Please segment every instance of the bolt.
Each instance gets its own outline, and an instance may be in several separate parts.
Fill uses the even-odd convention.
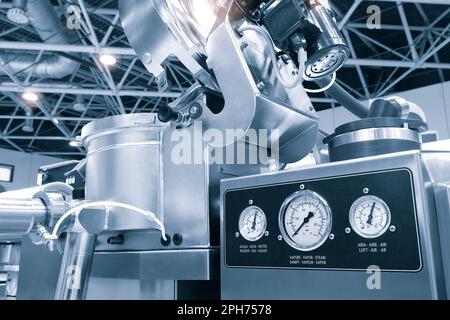
[[[200,117],[202,113],[202,107],[200,105],[196,104],[195,104],[191,106],[189,110],[189,116],[194,119],[196,119]]]
[[[305,185],[303,184],[300,185],[300,190],[304,190],[305,189]]]
[[[347,227],[345,230],[346,235],[347,234],[350,234],[351,233],[351,229]]]
[[[265,234],[266,237],[270,236],[269,235],[269,231],[266,231]]]
[[[329,237],[330,240],[334,240],[335,236],[334,234],[330,234]]]
[[[280,241],[284,238],[280,235],[278,235],[277,239]]]
[[[396,226],[393,225],[389,227],[389,230],[392,232],[396,232]]]
[[[364,188],[363,191],[364,194],[368,194],[370,190],[368,189],[370,188]]]
[[[249,205],[253,205],[254,201],[253,203],[253,200],[249,200],[248,204],[249,202]]]
[[[240,235],[240,233],[238,232],[237,233],[236,231],[235,236],[237,239]]]

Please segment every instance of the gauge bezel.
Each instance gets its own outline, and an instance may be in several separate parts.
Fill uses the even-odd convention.
[[[264,235],[267,229],[267,217],[265,213],[260,207],[256,206],[249,206],[241,212],[239,220],[239,232],[244,239],[251,242],[255,242],[261,239]],[[244,225],[244,219],[248,212],[253,211],[251,210],[256,210],[262,214],[264,223],[264,227],[261,233],[258,237],[252,238],[254,237],[250,237],[244,232],[242,232]]]
[[[288,197],[283,203],[280,210],[279,217],[279,228],[282,236],[285,242],[293,248],[299,251],[304,252],[308,252],[316,250],[324,244],[330,236],[333,222],[331,209],[327,202],[322,196],[317,193],[313,191],[307,190],[303,190],[295,193]],[[286,211],[289,205],[296,199],[304,196],[308,196],[314,198],[320,202],[325,208],[325,213],[329,219],[329,223],[324,234],[322,239],[313,246],[304,246],[299,244],[292,239],[289,235],[284,225],[285,215],[286,217]]]
[[[360,236],[367,239],[373,239],[378,238],[382,236],[386,233],[389,228],[391,224],[391,212],[390,208],[384,200],[374,195],[366,195],[357,199],[352,205],[349,212],[349,221],[353,231]],[[385,207],[388,215],[386,224],[381,231],[376,234],[372,235],[366,234],[360,230],[355,221],[356,211],[357,207],[361,204],[366,201],[373,202],[377,202],[377,204],[380,204]]]

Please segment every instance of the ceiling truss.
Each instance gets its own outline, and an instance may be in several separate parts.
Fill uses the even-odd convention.
[[[27,52],[36,54],[36,63],[53,55],[61,55],[81,61],[80,66],[74,74],[60,81],[52,79],[34,79],[32,67],[18,74],[7,73],[0,77],[0,146],[23,152],[31,152],[66,157],[83,155],[83,149],[72,148],[67,144],[79,134],[83,125],[98,118],[119,114],[157,111],[159,107],[169,104],[194,83],[194,79],[178,61],[169,61],[165,66],[169,79],[169,89],[163,92],[159,91],[154,78],[137,58],[134,51],[130,46],[122,29],[117,9],[117,0],[58,0],[59,8],[72,4],[79,5],[82,13],[81,29],[77,31],[78,44],[48,44],[40,41],[32,27],[16,25],[7,19],[6,12],[12,3],[4,1],[0,3],[0,53],[4,51],[20,53]],[[450,59],[441,53],[450,48],[450,0],[409,0],[405,1],[387,0],[375,1],[357,0],[353,1],[335,1],[334,8],[338,16],[338,24],[349,44],[352,56],[338,75],[340,83],[360,100],[372,99],[393,93],[398,89],[399,85],[421,70],[434,70],[439,76],[439,82],[449,80]],[[370,30],[366,22],[368,18],[367,7],[373,4],[380,5],[382,21],[379,30]],[[321,109],[336,105],[334,100],[324,95],[312,96],[312,101]],[[119,58],[116,67],[108,68],[98,61],[100,54],[113,54]],[[32,105],[25,103],[21,97],[22,93],[30,89],[40,95],[39,102]],[[22,131],[25,120],[33,121],[34,130],[31,134]],[[85,105],[84,111],[75,111],[74,104],[81,96]],[[381,33],[391,33],[400,39],[397,44],[396,40],[380,38]],[[430,6],[438,8],[439,14],[429,15]],[[24,114],[28,107],[32,109],[33,115]],[[374,69],[379,76],[373,78]],[[0,59],[0,68],[5,68]],[[382,18],[386,14],[389,19]]]

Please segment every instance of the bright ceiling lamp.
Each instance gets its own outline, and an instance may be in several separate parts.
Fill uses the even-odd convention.
[[[117,63],[117,59],[113,55],[107,54],[104,54],[100,55],[100,61],[103,65],[108,66],[113,66]]]
[[[39,97],[37,93],[29,91],[25,92],[24,92],[22,96],[24,100],[25,100],[29,102],[37,102],[39,99]]]
[[[71,140],[69,143],[70,146],[73,147],[79,147],[80,145],[79,141],[75,140]]]

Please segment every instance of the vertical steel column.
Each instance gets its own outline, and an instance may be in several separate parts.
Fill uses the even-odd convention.
[[[66,241],[62,263],[55,296],[55,300],[85,300],[87,292],[90,274],[95,248],[95,243],[98,236],[85,233],[68,233]]]

